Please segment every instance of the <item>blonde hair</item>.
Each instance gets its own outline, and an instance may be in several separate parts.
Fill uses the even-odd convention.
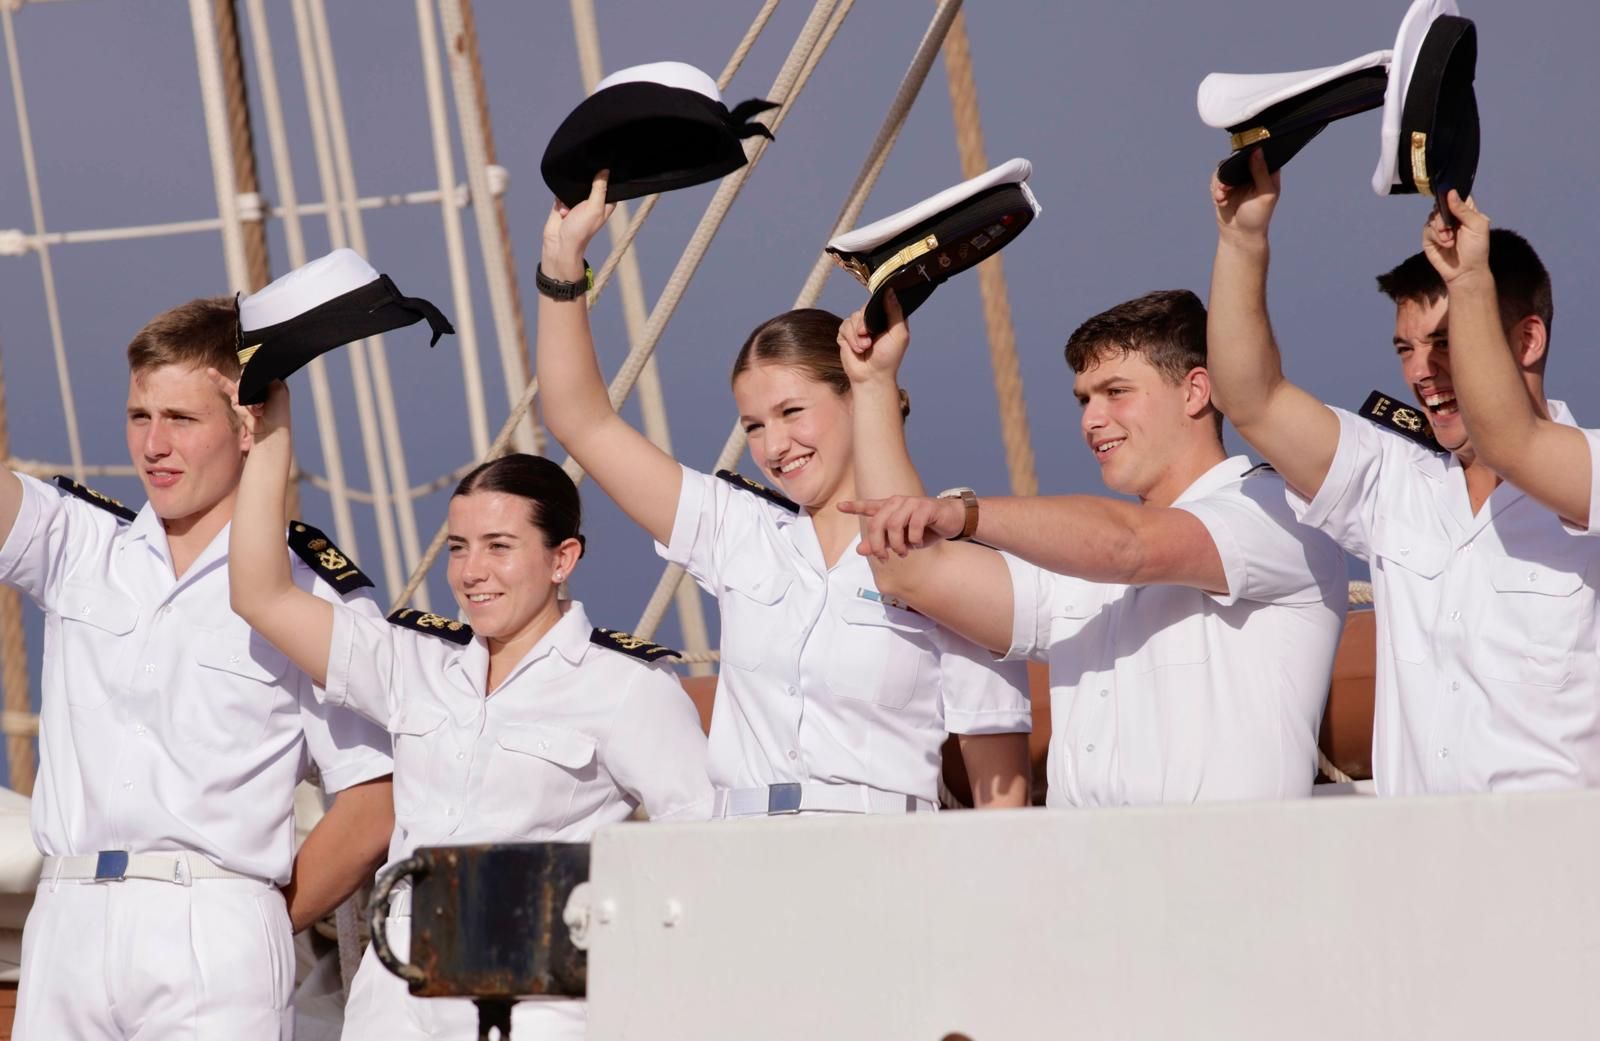
[[[218,296],[196,299],[169,309],[152,318],[134,337],[126,350],[130,372],[137,374],[172,365],[216,369],[226,377],[237,379],[242,370],[238,357],[238,311],[233,297]]]

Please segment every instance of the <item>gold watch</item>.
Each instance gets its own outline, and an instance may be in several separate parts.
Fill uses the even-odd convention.
[[[949,537],[948,541],[966,541],[972,538],[978,528],[979,514],[979,502],[975,491],[969,487],[956,487],[940,492],[936,498],[960,498],[965,508],[965,517],[961,531],[957,534]]]

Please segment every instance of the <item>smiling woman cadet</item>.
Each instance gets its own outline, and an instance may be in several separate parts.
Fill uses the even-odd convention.
[[[692,705],[668,668],[638,660],[654,648],[592,628],[580,602],[556,599],[582,554],[579,499],[574,485],[554,462],[526,455],[510,455],[481,466],[462,479],[449,504],[449,584],[472,626],[413,611],[398,611],[387,624],[311,596],[291,583],[281,526],[291,457],[288,390],[274,382],[264,407],[238,410],[254,433],[231,533],[230,573],[234,610],[325,688],[327,698],[386,725],[395,737],[395,832],[390,851],[391,863],[421,845],[530,840],[587,841],[601,825],[626,819],[641,803],[652,818],[705,818],[711,803],[703,737]],[[403,981],[384,970],[370,949],[351,987],[344,1038],[397,1039],[471,1035],[477,1017],[469,1000],[411,998]],[[513,1015],[518,1036],[581,1038],[584,1015],[581,1001],[521,1002]],[[409,954],[409,908],[394,903],[388,930],[400,958]],[[214,377],[236,397],[232,382]]]
[[[948,732],[958,734],[977,806],[1024,805],[1028,794],[1026,735],[1031,717],[1021,665],[996,665],[986,652],[878,594],[868,562],[854,551],[860,525],[835,507],[855,494],[850,388],[835,343],[841,319],[821,310],[790,311],[760,325],[745,343],[733,368],[733,390],[755,463],[782,494],[725,471],[713,477],[682,466],[622,420],[611,405],[597,364],[583,296],[584,251],[609,214],[602,174],[589,198],[569,211],[558,202],[546,224],[540,274],[537,363],[545,418],[550,430],[629,516],[655,538],[661,555],[681,565],[718,600],[721,616],[721,669],[710,731],[710,768],[721,817],[797,811],[903,812],[936,808],[941,747]]]

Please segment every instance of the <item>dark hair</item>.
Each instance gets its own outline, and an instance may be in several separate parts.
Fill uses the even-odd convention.
[[[1533,315],[1540,318],[1548,331],[1553,321],[1553,295],[1549,274],[1535,251],[1522,235],[1507,229],[1495,228],[1490,231],[1490,270],[1496,286],[1502,328],[1508,330],[1524,318]],[[1442,278],[1423,253],[1418,252],[1391,270],[1376,277],[1378,289],[1396,303],[1411,302],[1432,304],[1447,293]]]
[[[467,474],[452,493],[452,498],[482,492],[497,492],[521,497],[529,501],[531,522],[543,533],[545,547],[552,550],[569,538],[578,539],[581,548],[585,541],[581,533],[581,505],[576,485],[560,466],[547,458],[521,453],[513,453],[480,465]]]
[[[828,311],[815,308],[804,308],[785,312],[765,321],[750,333],[736,357],[730,378],[731,383],[754,365],[764,363],[798,368],[811,380],[824,384],[840,397],[850,395],[851,385],[840,358],[837,338],[842,319]],[[901,414],[904,419],[910,412],[909,395],[902,389],[900,393]]]
[[[1104,311],[1083,322],[1070,336],[1065,347],[1066,362],[1078,374],[1118,351],[1122,356],[1138,353],[1171,384],[1178,386],[1192,369],[1206,366],[1206,309],[1196,294],[1186,289],[1154,291]],[[1217,411],[1214,418],[1220,436],[1222,417]]]
[[[235,378],[240,374],[237,307],[232,297],[219,296],[196,299],[169,309],[152,318],[134,337],[126,350],[130,372],[139,373],[174,364],[202,368],[213,367],[226,377]]]

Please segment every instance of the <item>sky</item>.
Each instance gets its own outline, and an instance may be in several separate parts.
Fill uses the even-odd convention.
[[[1044,214],[1003,253],[1040,485],[1045,492],[1099,492],[1061,349],[1075,326],[1098,311],[1153,289],[1189,287],[1206,296],[1216,233],[1206,183],[1227,136],[1199,122],[1194,91],[1208,71],[1272,72],[1330,65],[1391,45],[1404,0],[1352,0],[1320,5],[1264,0],[1011,0],[969,6],[968,26],[989,162],[1027,156]],[[686,464],[709,469],[735,419],[727,376],[735,351],[755,324],[793,305],[935,7],[931,2],[859,1],[724,223],[658,348],[675,452]],[[25,3],[14,18],[49,230],[121,227],[216,215],[187,4],[64,2]],[[1582,422],[1600,423],[1600,370],[1589,341],[1600,307],[1588,281],[1600,267],[1595,189],[1600,182],[1600,135],[1594,134],[1600,7],[1587,0],[1480,3],[1463,8],[1479,27],[1477,86],[1484,140],[1476,196],[1486,214],[1528,236],[1553,273],[1556,308],[1548,382]],[[1418,249],[1427,202],[1372,194],[1380,121],[1375,111],[1331,126],[1289,165],[1273,231],[1272,314],[1289,376],[1329,402],[1355,408],[1373,388],[1405,393],[1391,345],[1393,310],[1373,278]],[[124,463],[125,344],[150,316],[191,297],[228,291],[218,233],[53,248],[73,390],[88,462]],[[569,8],[552,0],[477,0],[477,21],[498,157],[511,176],[505,199],[531,337],[540,231],[551,200],[537,169],[548,136],[582,95]],[[1009,492],[975,275],[943,286],[912,320],[914,343],[902,376],[914,403],[907,433],[927,486]],[[414,6],[393,0],[339,0],[326,6],[360,193],[388,194],[436,188]],[[36,255],[0,256],[0,345],[13,456],[65,462],[68,442]],[[447,474],[470,457],[459,347],[450,337],[430,352],[420,325],[385,340],[413,485]],[[760,5],[753,0],[596,3],[606,70],[671,58],[717,73]],[[648,539],[587,482],[583,487],[589,552],[571,587],[598,625],[632,628],[662,569]],[[861,219],[864,224],[961,180],[943,62],[934,68]],[[368,212],[369,259],[405,290],[450,307],[439,208],[415,205]],[[289,4],[267,4],[300,200],[320,198]],[[648,300],[658,295],[715,186],[665,196],[637,242]],[[729,103],[766,93],[811,4],[786,0],[725,94]],[[32,230],[12,86],[0,80],[0,230]],[[463,213],[492,430],[507,411],[471,213]],[[335,354],[330,365],[349,482],[367,488],[347,360]],[[593,315],[603,366],[613,372],[628,349],[618,294],[609,290]],[[309,469],[322,468],[305,375],[295,378],[300,458]],[[860,305],[861,287],[841,273],[831,277],[820,304],[842,314]],[[357,561],[381,574],[371,510],[358,511]],[[252,96],[264,195],[277,198],[257,91]],[[94,478],[90,484],[137,507],[143,497],[134,478]],[[444,517],[444,492],[417,503],[424,541]],[[332,530],[326,498],[306,488],[302,515]],[[288,270],[282,227],[269,226],[273,275]],[[30,652],[36,684],[42,617],[29,607]],[[441,563],[430,579],[434,607],[449,604]],[[328,248],[324,224],[307,220],[308,250]],[[679,639],[671,616],[657,638]]]

